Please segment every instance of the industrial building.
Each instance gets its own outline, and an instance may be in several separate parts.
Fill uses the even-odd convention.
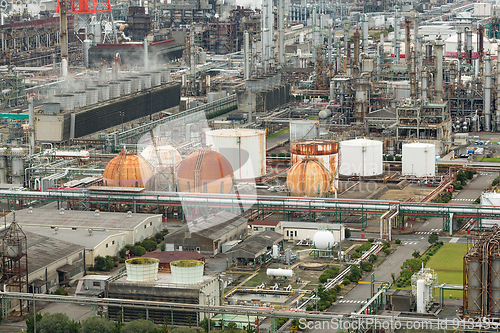
[[[283,234],[269,230],[267,231],[259,232],[247,238],[237,245],[233,247],[226,252],[228,260],[235,265],[244,265],[253,264],[254,266],[258,266],[265,262],[270,257],[270,253],[274,245],[278,245],[280,249],[283,248],[282,241],[283,243]]]

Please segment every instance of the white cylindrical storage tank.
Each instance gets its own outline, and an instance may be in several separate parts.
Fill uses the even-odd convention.
[[[96,88],[88,88],[86,89],[87,97],[87,105],[98,103],[98,89]]]
[[[109,93],[109,97],[112,98],[116,98],[120,97],[121,93],[121,83],[117,81],[111,81],[109,85],[110,88]]]
[[[333,248],[335,242],[333,234],[330,231],[326,230],[318,230],[313,237],[313,244],[316,249],[325,250]]]
[[[105,101],[109,99],[110,93],[110,86],[106,84],[102,84],[104,85],[99,85],[97,86],[98,90],[98,101]]]
[[[282,268],[274,269],[268,268],[266,272],[267,277],[268,276],[279,277],[293,277],[293,270],[289,269],[280,269]]]
[[[24,180],[24,162],[23,157],[25,154],[25,150],[22,148],[12,148],[10,153],[12,157],[12,183],[15,184],[23,184]]]
[[[340,142],[340,174],[346,176],[357,176],[364,177],[377,176],[383,174],[383,143],[379,141],[364,139],[355,139]]]
[[[313,139],[319,137],[319,125],[318,121],[314,120],[290,120],[290,142],[303,139]]]
[[[328,108],[324,108],[326,109],[321,110],[318,115],[320,119],[325,119],[331,115],[331,110]]]
[[[173,280],[173,283],[184,284],[198,284],[203,282],[204,263],[202,261],[194,260],[178,260],[170,263],[171,272]]]
[[[424,143],[411,143],[402,145],[402,175],[409,175],[419,177],[435,176],[435,145]]]
[[[265,131],[261,130],[247,129],[220,129],[222,130],[206,131],[206,144],[212,146],[214,150],[223,155],[230,163],[233,169],[235,179],[253,179],[261,177],[266,173],[266,140]]]
[[[141,78],[142,86],[143,89],[147,89],[151,88],[152,78],[151,79],[151,74],[145,73],[142,74],[141,73],[139,77]]]
[[[426,280],[421,279],[417,280],[417,307],[417,313],[425,313],[426,311],[426,306],[425,287],[425,281]]]
[[[126,260],[127,281],[142,282],[152,282],[158,280],[158,276],[159,260],[154,258],[144,258],[134,258]]]
[[[6,158],[7,152],[7,148],[1,147],[0,150],[0,183],[5,184],[3,183],[7,183],[6,177],[7,163],[7,156]]]
[[[129,79],[123,79],[117,81],[121,83],[121,95],[126,95],[131,93],[132,89],[132,81]]]
[[[76,91],[73,93],[75,97],[74,98],[75,108],[80,108],[86,106],[87,102],[87,95],[86,91]]]
[[[279,255],[279,246],[276,244],[274,244],[272,250],[272,257],[273,259],[277,259]]]

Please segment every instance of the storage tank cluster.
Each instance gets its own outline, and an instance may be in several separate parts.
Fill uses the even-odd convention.
[[[340,175],[345,176],[372,177],[383,174],[383,143],[379,141],[364,139],[355,139],[340,142]]]
[[[131,73],[129,77],[113,80],[107,82],[94,79],[85,79],[79,82],[83,88],[75,91],[53,95],[50,99],[50,103],[60,103],[62,111],[72,111],[75,109],[125,95],[136,92],[166,83],[171,81],[169,69],[139,73]],[[69,87],[72,84],[68,83]]]
[[[135,258],[129,259],[125,261],[127,274],[127,281],[138,282],[153,282],[159,279],[158,278],[159,260],[154,258]]]
[[[182,284],[198,284],[203,282],[204,262],[196,260],[179,260],[170,263],[170,267],[173,281],[173,283]]]
[[[323,197],[328,193],[334,179],[330,174],[330,173],[320,161],[316,158],[306,157],[291,167],[287,175],[286,182],[286,186],[288,191],[292,196]]]
[[[107,165],[103,174],[103,182],[105,186],[128,187],[136,187],[149,188],[151,185],[150,180],[153,175],[152,169],[146,160],[139,155],[136,155],[135,153],[122,150],[119,155],[112,159]]]
[[[252,180],[264,176],[266,172],[266,138],[265,131],[261,130],[247,129],[221,129],[221,130],[206,131],[206,144],[213,147],[214,150],[224,156],[230,163],[232,167],[235,179],[240,180]]]
[[[417,142],[417,143],[402,144],[402,176],[428,177],[432,177],[435,176],[436,161],[435,152],[435,145],[431,144]]]

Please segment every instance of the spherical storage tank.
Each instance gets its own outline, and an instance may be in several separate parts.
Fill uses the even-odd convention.
[[[155,147],[153,145],[149,145],[139,154],[150,163],[152,167],[156,170],[162,171],[166,168],[169,169],[178,165],[182,160],[180,153],[175,148],[170,145],[163,145]]]
[[[231,164],[234,174],[235,179],[252,179],[261,177],[265,174],[266,168],[266,142],[265,131],[261,130],[247,129],[223,129],[206,132],[206,144],[212,146],[214,150],[223,155]]]
[[[287,174],[286,184],[288,191],[294,196],[323,197],[328,192],[332,179],[329,173],[321,163],[316,158],[305,158],[292,166]]]
[[[418,177],[435,176],[435,145],[424,143],[411,143],[402,145],[402,175],[412,175]]]
[[[149,184],[148,183],[153,174],[150,166],[146,160],[136,154],[122,150],[120,154],[111,160],[106,167],[103,176],[104,185],[107,186],[134,187],[138,187],[147,188]]]
[[[346,176],[356,176],[367,177],[381,175],[383,172],[383,142],[365,139],[355,139],[353,140],[348,140],[340,142],[340,174]]]
[[[152,282],[158,280],[158,276],[159,260],[152,258],[144,258],[135,258],[129,259],[125,261],[127,274],[127,281],[142,282]]]
[[[293,165],[303,160],[304,158],[309,157],[316,158],[335,178],[338,174],[339,152],[339,143],[333,140],[311,139],[307,139],[305,140],[298,140],[291,143],[291,164]],[[332,187],[336,184],[332,181]]]
[[[234,179],[233,170],[229,161],[222,155],[212,150],[208,147],[203,147],[185,158],[178,167],[177,176],[178,189],[183,192],[228,194],[232,191]]]
[[[335,242],[333,234],[330,231],[326,230],[318,230],[313,237],[313,243],[315,248],[321,250],[325,250],[329,249],[333,247]]]
[[[197,284],[203,282],[204,263],[202,261],[194,260],[178,260],[170,263],[171,273],[172,273],[173,283],[186,284]]]

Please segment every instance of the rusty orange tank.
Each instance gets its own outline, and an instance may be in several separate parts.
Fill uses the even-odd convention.
[[[132,152],[129,152],[122,150],[119,155],[111,160],[106,167],[103,176],[103,181],[105,186],[130,187],[138,187],[147,188],[149,182],[153,175],[150,165],[141,157]]]
[[[183,192],[200,193],[207,193],[228,194],[232,192],[234,179],[233,170],[229,161],[222,155],[212,150],[208,147],[204,147],[184,158],[186,159],[178,166],[177,179],[179,190]]]
[[[286,184],[288,191],[294,196],[324,197],[328,191],[333,177],[330,174],[318,159],[306,157],[291,167],[287,175]]]

